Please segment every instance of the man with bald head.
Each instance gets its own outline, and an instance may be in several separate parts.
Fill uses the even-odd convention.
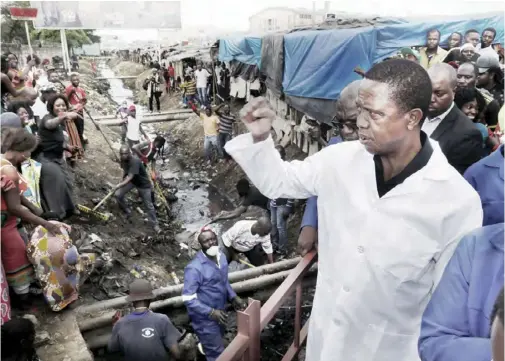
[[[342,142],[357,140],[359,139],[358,130],[356,123],[358,116],[358,106],[355,101],[358,97],[358,93],[361,80],[355,80],[343,89],[337,101],[335,112],[335,116],[332,123],[339,135],[330,139],[328,146]],[[303,256],[314,247],[317,243],[317,197],[312,197],[307,200],[300,228],[300,234],[298,237],[298,245],[300,252]]]
[[[269,264],[273,262],[273,249],[270,237],[269,235],[272,227],[270,220],[266,217],[260,217],[257,221],[251,220],[244,220],[236,222],[231,228],[222,235],[222,239],[227,255],[228,263],[233,260],[238,261],[238,253],[243,253],[248,259],[251,264],[255,266],[260,266],[265,264],[265,254]]]
[[[239,135],[225,146],[226,150],[242,168],[253,184],[267,197],[303,199],[318,195],[318,278],[307,338],[306,361],[334,361],[365,360],[370,361],[419,360],[417,345],[422,313],[449,259],[462,236],[481,225],[483,212],[478,194],[447,161],[436,142],[431,141],[421,130],[421,125],[427,114],[432,94],[430,77],[420,65],[405,59],[395,59],[377,63],[365,74],[358,91],[357,104],[357,122],[359,141],[349,141],[327,147],[302,161],[283,162],[269,133],[276,114],[264,98],[254,98],[241,110],[241,118],[250,133]]]
[[[428,74],[431,80],[432,86],[432,93],[431,100],[428,111],[428,116],[421,129],[432,139],[438,142],[442,151],[451,165],[462,175],[469,166],[480,160],[484,156],[482,145],[482,136],[480,132],[469,118],[461,112],[454,103],[455,90],[457,86],[458,82],[456,70],[448,64],[443,63],[435,65],[428,70]]]

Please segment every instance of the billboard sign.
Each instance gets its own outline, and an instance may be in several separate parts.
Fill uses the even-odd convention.
[[[33,22],[34,27],[38,29],[153,29],[181,29],[181,1],[175,1],[31,1],[31,7],[38,9],[37,17]]]

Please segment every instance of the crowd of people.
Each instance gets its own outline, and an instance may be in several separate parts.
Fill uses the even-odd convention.
[[[240,220],[221,235],[210,226],[202,228],[197,237],[201,249],[185,269],[182,297],[203,354],[210,361],[215,361],[224,350],[223,338],[228,318],[227,304],[242,311],[247,304],[234,292],[227,277],[232,260],[258,267],[286,254],[289,244],[286,225],[296,199],[307,199],[297,243],[301,254],[318,249],[318,279],[309,328],[306,360],[440,360],[504,361],[504,158],[503,55],[494,50],[496,30],[489,28],[480,33],[472,29],[451,35],[448,50],[440,48],[440,31],[427,32],[426,47],[401,49],[396,57],[380,62],[362,74],[363,78],[346,86],[337,100],[333,124],[334,134],[326,148],[302,161],[286,162],[286,149],[275,144],[270,134],[276,115],[264,98],[253,98],[239,114],[249,133],[233,137],[237,119],[226,102],[211,107],[223,93],[216,94],[212,103],[209,79],[219,74],[221,87],[226,88],[226,64],[218,70],[187,66],[181,88],[185,102],[201,119],[204,132],[204,150],[207,161],[213,161],[213,149],[219,158],[236,161],[248,176],[236,184],[241,203],[235,210],[218,214],[211,222],[240,217],[253,205],[262,208],[263,215],[251,220]],[[24,308],[29,307],[30,293],[42,293],[51,309],[58,312],[77,300],[79,286],[93,266],[94,255],[79,254],[68,235],[69,226],[62,222],[77,214],[69,168],[85,156],[86,137],[84,117],[86,96],[77,73],[70,74],[70,85],[63,87],[56,72],[47,67],[47,84],[26,76],[30,69],[17,70],[17,58],[2,55],[2,150],[0,174],[2,183],[2,321],[11,340],[17,329],[27,329],[23,337],[30,337],[34,330],[18,318],[10,319],[9,286]],[[108,347],[110,352],[121,352],[127,360],[159,361],[168,357],[186,359],[191,337],[174,327],[167,316],[148,310],[155,296],[148,281],[138,280],[130,285],[129,299],[135,312],[116,320]],[[161,135],[151,141],[143,129],[135,105],[121,104],[116,113],[124,122],[120,156],[124,177],[114,188],[116,200],[128,219],[132,212],[124,196],[136,187],[145,207],[152,230],[161,232],[153,199],[153,170],[166,141]],[[155,66],[143,86],[148,93],[150,111],[160,110],[160,96],[179,84],[171,63]],[[30,239],[27,235],[25,225],[36,227]]]

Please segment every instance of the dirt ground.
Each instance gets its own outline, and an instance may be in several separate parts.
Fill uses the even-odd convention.
[[[147,128],[150,133],[164,134],[170,143],[165,161],[157,163],[166,193],[174,194],[179,198],[172,206],[173,219],[169,219],[163,212],[159,213],[163,233],[154,236],[141,209],[141,203],[135,192],[130,193],[129,200],[136,211],[131,221],[126,220],[113,198],[99,210],[111,216],[107,222],[85,215],[75,217],[69,221],[73,226],[72,237],[82,252],[91,251],[98,254],[97,269],[81,289],[80,305],[120,296],[126,294],[128,284],[135,279],[134,273],[150,281],[155,288],[176,284],[171,275],[172,270],[183,283],[183,269],[193,256],[188,251],[181,248],[180,243],[220,211],[233,209],[238,197],[234,185],[244,174],[235,162],[207,165],[203,158],[203,131],[198,116],[192,116],[187,120],[162,123]],[[89,140],[84,159],[74,167],[75,195],[78,203],[90,207],[98,203],[121,180],[122,172],[102,134],[88,120],[85,131]],[[285,352],[291,341],[294,310],[287,308],[281,311],[262,336],[266,361],[277,359],[279,352]],[[93,116],[114,113],[117,106],[107,92],[109,84],[95,79],[88,62],[80,61],[81,82],[88,94],[88,107]],[[127,84],[139,86],[148,71],[138,64],[113,60],[107,64],[118,75],[139,75],[138,79]],[[303,208],[303,202],[298,202],[288,223],[289,245],[289,255],[296,255],[296,244]],[[162,111],[179,107],[180,95],[171,96],[164,94],[161,99]],[[101,127],[117,154],[120,138],[117,129]],[[291,145],[287,149],[288,159],[303,159],[303,153]],[[134,100],[141,105],[146,103],[145,91],[134,91]],[[214,225],[217,230],[226,230],[237,220]],[[242,104],[232,103],[232,111],[237,113]],[[258,216],[258,210],[247,213],[244,217]],[[238,126],[239,132],[244,132],[244,127]],[[311,296],[305,299],[311,304]],[[303,315],[308,316],[309,307]]]

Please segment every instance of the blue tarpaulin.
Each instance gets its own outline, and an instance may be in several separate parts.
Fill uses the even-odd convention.
[[[370,28],[366,28],[360,28],[318,31],[314,30],[295,32],[284,36],[284,54],[285,58],[283,82],[283,87],[285,94],[303,97],[327,99],[336,99],[343,86],[361,77],[352,71],[357,65],[367,70],[371,65],[370,61],[374,52],[374,35]]]
[[[219,51],[218,58],[219,60],[228,62],[234,60],[236,60],[243,63],[260,67],[261,59],[261,51],[262,39],[259,37],[231,37],[229,38],[220,39],[219,44]]]

